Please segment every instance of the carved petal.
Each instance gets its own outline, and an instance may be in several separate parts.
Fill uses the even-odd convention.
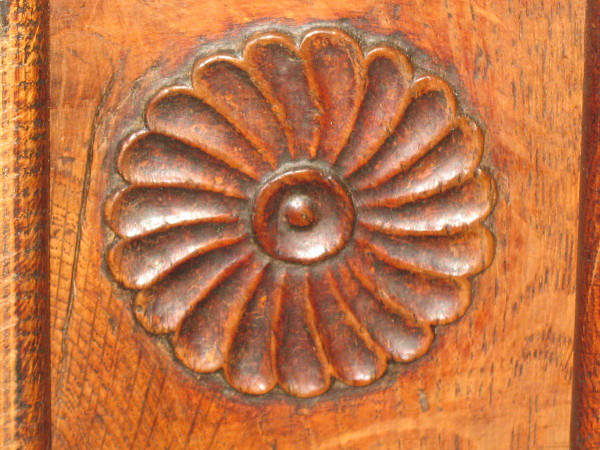
[[[474,224],[483,221],[491,212],[495,203],[496,195],[494,181],[484,172],[477,172],[474,179],[467,182],[463,185],[445,192],[417,202],[406,204],[398,208],[361,208],[358,212],[358,220],[368,228],[396,235],[435,235],[454,234]]]
[[[411,93],[409,88],[413,75],[413,69],[405,55],[393,48],[381,47],[370,53],[367,57],[366,63],[368,67],[368,87],[356,121],[354,129],[346,147],[340,155],[336,164],[343,176],[347,177],[368,162],[397,126],[411,98]]]
[[[275,327],[276,347],[276,363],[281,387],[284,391],[299,397],[310,397],[318,395],[326,391],[330,384],[330,376],[325,357],[319,341],[310,304],[306,272],[300,273],[287,273],[283,288],[281,312]]]
[[[357,319],[369,332],[375,341],[397,362],[406,362],[411,361],[423,355],[430,346],[434,336],[433,332],[427,324],[418,324],[400,311],[395,311],[382,303],[370,292],[363,286],[359,280],[346,264],[341,263],[338,270],[334,272],[339,290],[345,300],[348,307],[353,313]]]
[[[236,222],[246,202],[211,192],[192,190],[175,187],[156,187],[130,186],[116,194],[106,205],[106,213],[108,224],[117,235],[130,238],[151,232],[192,223],[209,222]]]
[[[268,33],[252,40],[245,48],[244,59],[250,66],[255,78],[260,86],[262,91],[266,92],[271,101],[279,107],[284,125],[289,131],[292,145],[290,151],[296,159],[307,159],[315,157],[319,137],[321,121],[321,110],[314,92],[314,81],[309,79],[306,68],[305,63],[297,53],[293,41],[286,36],[274,33]]]
[[[405,270],[423,272],[434,275],[450,276],[457,277],[474,275],[482,271],[490,265],[493,257],[494,239],[489,230],[483,226],[478,225],[464,233],[450,236],[437,236],[417,237],[413,236],[399,237],[388,236],[377,232],[369,232],[363,226],[358,227],[356,237],[357,241],[373,251],[378,258],[395,267]]]
[[[332,367],[335,377],[351,385],[361,385],[368,384],[382,375],[387,367],[385,352],[378,345],[374,343],[365,329],[361,327],[347,307],[332,277],[331,272],[319,271],[312,271],[313,275],[310,279],[310,296],[315,317],[315,321],[325,352]]]
[[[246,245],[238,245],[232,247],[213,251],[191,260],[167,276],[155,285],[138,293],[135,302],[135,310],[137,318],[148,331],[155,333],[165,333],[175,331],[188,312],[214,288],[226,279],[250,256],[251,252]]]
[[[269,103],[254,83],[247,72],[241,68],[241,62],[234,58],[223,56],[217,56],[198,63],[194,69],[192,80],[195,89],[203,99],[236,126],[257,149],[263,157],[274,168],[278,167],[283,155],[288,154],[288,147],[287,138]]]
[[[269,166],[249,142],[223,117],[203,101],[196,97],[194,92],[189,90],[171,88],[158,95],[148,106],[146,113],[146,120],[149,128],[153,131],[177,138],[223,161],[230,166],[257,180],[263,176],[271,170]]]
[[[421,274],[399,270],[375,259],[369,252],[365,252],[358,250],[349,261],[353,272],[359,274],[362,280],[379,299],[393,307],[398,307],[415,315],[417,319],[434,325],[450,323],[462,316],[470,304],[470,281],[460,278],[435,278]]]
[[[447,190],[460,184],[474,175],[475,170],[479,164],[483,150],[483,136],[478,126],[469,119],[462,118],[457,121],[456,127],[439,145],[428,153],[408,170],[399,174],[387,182],[376,188],[356,192],[355,200],[359,206],[397,206]]]
[[[108,252],[108,263],[115,277],[128,288],[137,289],[148,287],[171,270],[177,265],[194,256],[241,241],[246,235],[245,228],[236,222],[235,224],[203,224],[180,227],[149,235],[121,241]]]
[[[309,64],[310,70],[314,77],[317,86],[320,102],[324,112],[322,124],[321,137],[317,153],[320,159],[333,164],[346,142],[353,128],[363,97],[366,84],[366,73],[364,65],[362,50],[354,39],[341,31],[332,29],[318,29],[307,34],[301,46],[300,51]]]
[[[409,167],[436,145],[448,134],[454,124],[456,112],[456,102],[454,94],[446,82],[436,77],[426,76],[416,81],[411,88],[412,100],[406,110],[400,123],[392,135],[366,165],[350,177],[349,182],[351,187],[358,190],[375,187],[391,178]]]
[[[240,198],[248,198],[251,194],[255,184],[252,179],[199,149],[185,144],[175,139],[152,133],[145,133],[135,136],[126,141],[120,154],[118,162],[119,171],[130,184],[157,185],[172,185],[221,192],[227,195]]]
[[[284,271],[278,271],[271,264],[266,270],[258,287],[248,305],[241,320],[230,349],[224,369],[225,377],[232,386],[240,391],[256,395],[265,393],[274,388],[277,382],[277,376],[273,362],[273,325],[280,307]]]
[[[212,372],[221,368],[225,362],[225,358],[247,303],[254,293],[261,278],[265,263],[255,260],[250,260],[242,265],[231,275],[214,288],[193,310],[183,321],[173,341],[175,355],[188,367],[197,372]],[[193,290],[188,288],[184,295]],[[204,273],[199,276],[207,277]]]

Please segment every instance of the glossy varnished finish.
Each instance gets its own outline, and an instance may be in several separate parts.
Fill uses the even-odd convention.
[[[230,448],[243,442],[246,447],[400,448],[567,448],[571,385],[578,195],[578,163],[581,111],[583,2],[478,2],[465,0],[424,2],[268,1],[238,2],[155,2],[55,0],[51,25],[52,95],[52,225],[53,437],[56,447],[111,448]],[[197,61],[225,52],[239,59],[247,41],[260,32],[278,29],[286,35],[303,26],[308,33],[316,19],[326,21],[323,26],[347,27],[361,48],[391,45],[406,54],[412,65],[446,81],[459,100],[458,116],[469,115],[483,128],[485,141],[481,175],[443,202],[458,207],[468,199],[485,216],[487,203],[475,194],[494,178],[498,201],[486,225],[496,238],[496,254],[489,268],[474,279],[470,307],[459,282],[435,285],[441,295],[454,295],[444,311],[410,305],[430,323],[443,324],[464,315],[455,323],[437,327],[429,351],[410,364],[390,364],[385,375],[369,385],[341,389],[339,381],[313,399],[298,399],[275,388],[267,395],[253,396],[235,391],[217,374],[198,374],[179,363],[169,341],[146,331],[160,322],[140,323],[131,294],[146,287],[121,289],[105,258],[107,250],[131,238],[116,236],[104,221],[104,202],[144,173],[120,171],[141,154],[118,157],[132,133],[145,129],[141,113],[150,107],[148,100],[177,84],[191,90],[190,75]],[[286,312],[278,315],[277,340],[289,342],[315,332],[297,323],[303,312],[302,298],[316,288],[323,296],[323,331],[329,326],[338,293],[350,299],[375,297],[373,302],[359,305],[373,336],[382,331],[387,317],[376,294],[384,287],[400,294],[405,286],[421,287],[428,271],[399,279],[395,256],[381,253],[388,247],[405,255],[408,239],[399,231],[418,223],[419,213],[393,202],[404,182],[378,195],[363,195],[352,202],[373,209],[373,214],[354,216],[369,223],[367,236],[353,233],[353,240],[370,245],[369,255],[338,252],[345,259],[336,270],[308,273],[304,265],[288,274],[275,264],[264,267],[239,243],[220,250],[216,261],[240,261],[233,274],[242,281],[208,293],[206,306],[219,323],[236,323],[235,304],[216,311],[224,302],[245,303],[250,317],[239,331],[252,339],[239,340],[224,376],[239,379],[240,387],[268,389],[273,385],[264,356],[268,337],[259,333],[283,298],[292,299]],[[333,156],[340,140],[356,128],[328,126],[318,143],[313,127],[284,129],[282,140],[294,136],[294,148]],[[260,174],[254,170],[232,178],[226,163],[198,183],[230,190],[233,205]],[[369,147],[357,146],[351,157],[338,154],[340,174],[371,193],[370,182],[353,166],[369,157]],[[311,371],[286,378],[287,389],[322,389],[327,380],[312,364]],[[187,149],[183,145],[172,151],[152,150],[154,156],[169,153],[170,162],[155,183],[176,182],[182,171],[173,169]],[[207,353],[191,352],[190,365],[221,361],[227,354],[220,346]],[[297,226],[311,220],[303,201],[293,202],[288,216]],[[311,123],[313,116],[282,102],[279,112],[299,123]],[[380,353],[366,346],[372,356],[365,376],[376,377],[382,370]],[[342,88],[322,99],[322,113],[332,111],[345,92]],[[274,149],[280,138],[272,134],[250,138],[251,144]],[[392,207],[404,209],[393,228],[378,213]],[[238,236],[228,211],[214,210],[234,240]],[[356,102],[346,102],[340,117],[358,117]],[[198,156],[186,166],[188,175],[211,159]],[[132,236],[139,224],[118,213],[122,223]],[[213,72],[200,77],[205,90],[214,92]],[[291,56],[284,51],[264,67],[277,67]],[[317,76],[327,85],[340,76],[326,70]],[[135,194],[133,188],[113,206],[122,209]],[[382,180],[399,174],[386,172],[387,164],[375,165]],[[272,171],[278,154],[269,152],[264,170]],[[438,267],[458,268],[442,257],[431,261]],[[396,161],[397,153],[378,152],[383,161]],[[340,341],[323,332],[323,347]],[[350,367],[346,352],[340,352],[339,367]],[[357,143],[379,138],[361,131]],[[413,357],[403,344],[397,348],[399,357]],[[486,230],[478,225],[472,232],[481,239]],[[432,102],[413,109],[417,118]],[[360,86],[361,77],[348,77],[351,86]],[[355,56],[359,50],[349,41],[346,50]],[[281,85],[275,73],[265,84]],[[290,369],[285,354],[279,367]],[[372,266],[387,278],[373,277]],[[180,211],[167,202],[164,211]],[[335,338],[352,328],[340,327]]]
[[[588,4],[586,31],[584,101],[583,134],[582,145],[581,205],[578,279],[578,303],[574,366],[575,372],[573,397],[572,436],[573,449],[590,449],[600,447],[600,253],[600,1],[590,0]]]
[[[106,205],[106,219],[112,231],[122,239],[108,251],[107,260],[113,276],[127,288],[137,290],[135,304],[137,320],[151,333],[169,334],[177,360],[198,373],[210,373],[222,368],[229,384],[248,394],[264,394],[276,387],[297,397],[313,397],[327,391],[336,378],[340,387],[368,385],[383,375],[390,361],[409,363],[425,354],[435,335],[430,325],[449,324],[463,315],[471,299],[471,277],[486,269],[493,260],[494,237],[482,224],[496,202],[495,182],[478,167],[484,151],[483,133],[471,118],[457,113],[458,103],[450,86],[438,77],[416,72],[404,53],[388,43],[365,50],[351,35],[336,26],[289,34],[272,31],[253,35],[245,45],[240,59],[218,53],[199,60],[192,70],[193,89],[166,89],[149,102],[145,117],[147,128],[126,139],[118,157],[120,174],[132,184],[111,196]],[[360,283],[360,294],[344,294],[339,284]],[[346,105],[354,105],[354,114],[339,115]],[[331,84],[322,83],[324,69],[334,79]],[[259,314],[260,326],[253,324]]]
[[[10,0],[0,3],[0,84],[2,104],[0,108],[0,257],[2,266],[0,280],[0,446],[7,449],[47,449],[50,444],[50,355],[48,275],[48,207],[49,185],[48,156],[47,37],[47,2],[35,0]]]

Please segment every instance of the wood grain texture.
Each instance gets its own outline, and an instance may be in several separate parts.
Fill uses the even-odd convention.
[[[106,221],[119,240],[107,253],[107,263],[116,281],[135,291],[135,316],[148,332],[168,336],[176,359],[195,372],[212,373],[222,369],[227,381],[242,393],[265,394],[276,387],[297,397],[315,397],[332,387],[366,386],[384,375],[389,362],[409,363],[425,354],[433,339],[432,325],[449,324],[463,315],[471,301],[471,277],[485,270],[493,261],[494,237],[481,224],[494,208],[496,193],[494,179],[478,168],[484,149],[482,129],[468,116],[457,114],[457,98],[445,81],[414,67],[402,51],[390,43],[363,48],[355,38],[338,27],[316,27],[303,33],[268,31],[253,36],[244,44],[241,58],[218,52],[196,62],[190,76],[193,88],[164,88],[139,114],[145,116],[146,128],[124,139],[117,158],[119,174],[130,183],[110,197],[105,206]],[[334,146],[328,135],[331,129],[347,130]],[[357,292],[343,294],[340,285],[359,284]],[[356,113],[340,116],[346,105],[355,105]],[[327,70],[332,83],[322,83],[320,71]],[[353,271],[341,274],[351,257]]]
[[[590,449],[600,447],[600,365],[600,3],[596,0],[589,0],[587,9],[585,59],[583,125],[581,172],[581,191],[577,298],[575,356],[574,361],[574,382],[571,433],[573,449]]]
[[[0,113],[0,169],[1,173],[0,220],[0,254],[2,269],[0,280],[0,362],[0,447],[5,448],[46,449],[50,444],[50,331],[48,239],[49,159],[48,155],[47,36],[47,2],[34,0],[3,1],[0,5],[0,84],[2,103]]]
[[[277,447],[366,448],[568,448],[571,394],[575,275],[578,210],[578,162],[580,137],[584,2],[580,0],[537,3],[522,1],[347,2],[338,0],[225,2],[92,0],[56,0],[51,20],[52,199],[51,278],[54,444],[63,448],[229,448],[242,442],[251,448]],[[356,29],[392,38],[418,65],[446,80],[478,123],[485,124],[486,150],[482,163],[497,182],[498,202],[489,225],[498,241],[493,265],[474,282],[474,303],[455,325],[439,327],[429,352],[416,362],[396,370],[371,385],[342,391],[335,389],[313,399],[294,399],[282,394],[255,398],[235,392],[215,375],[197,376],[175,362],[168,345],[150,337],[132,314],[130,292],[116,288],[103,258],[110,235],[102,220],[102,205],[119,181],[114,171],[119,141],[143,126],[140,114],[150,96],[187,78],[197,58],[215,53],[214,42],[235,42],[260,30],[344,19]],[[332,148],[345,130],[331,129],[327,146]],[[340,272],[350,278],[351,264]],[[262,319],[257,303],[254,318]],[[359,287],[347,284],[348,293]]]

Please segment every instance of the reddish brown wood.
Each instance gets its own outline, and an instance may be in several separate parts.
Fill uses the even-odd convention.
[[[0,113],[0,255],[2,267],[0,281],[0,448],[46,449],[50,444],[50,372],[48,222],[49,174],[48,170],[47,51],[47,2],[42,0],[8,0],[0,3],[0,84],[2,103]]]
[[[600,447],[600,2],[596,0],[589,0],[587,11],[585,61],[582,155],[581,160],[581,179],[578,284],[575,351],[574,360],[574,382],[571,431],[572,446],[576,449],[590,449]]]
[[[110,198],[106,207],[107,222],[121,241],[108,252],[108,264],[115,278],[128,288],[138,290],[135,300],[136,316],[148,332],[171,335],[174,355],[188,368],[204,374],[222,369],[231,385],[245,393],[264,394],[278,385],[285,393],[311,398],[328,390],[334,378],[349,386],[369,384],[384,375],[388,360],[407,363],[425,354],[433,339],[431,325],[448,324],[463,315],[472,295],[469,278],[491,265],[494,251],[494,237],[481,223],[492,211],[496,195],[494,180],[478,168],[483,152],[483,135],[477,124],[458,112],[455,95],[446,83],[434,75],[414,74],[413,66],[403,52],[388,43],[364,50],[346,31],[333,27],[293,33],[268,32],[253,36],[245,45],[242,59],[218,53],[199,60],[192,71],[192,88],[165,89],[147,106],[146,129],[126,139],[119,158],[119,171],[128,182],[135,173],[142,184],[134,182]],[[363,286],[359,296],[344,294],[339,285],[353,282],[339,277],[353,254],[356,280]],[[355,104],[356,114],[338,115]],[[334,145],[330,135],[345,133]],[[323,83],[325,68],[332,84]],[[261,315],[260,327],[251,325]]]
[[[250,2],[203,1],[53,0],[51,54],[52,104],[52,272],[53,437],[56,448],[247,448],[567,448],[570,411],[577,227],[584,1],[400,0],[254,0]],[[191,286],[209,291],[212,284],[221,286],[203,296],[206,309],[196,310],[180,328],[181,350],[173,355],[170,339],[154,336],[146,330],[176,329],[174,311],[187,312],[184,296],[175,310],[156,309],[157,317],[174,317],[173,322],[138,321],[133,290],[115,281],[105,256],[111,247],[140,233],[150,221],[123,213],[134,197],[152,203],[147,219],[157,207],[169,214],[184,210],[164,197],[148,197],[145,182],[166,187],[213,187],[232,200],[224,211],[215,204],[195,204],[194,214],[214,214],[232,241],[238,238],[231,213],[278,157],[279,140],[293,138],[293,154],[340,159],[344,173],[365,191],[377,190],[361,169],[372,168],[383,183],[398,176],[397,170],[414,163],[389,148],[355,171],[371,154],[369,143],[382,137],[364,130],[355,134],[352,158],[343,156],[340,145],[352,132],[363,102],[356,95],[336,110],[341,100],[370,76],[383,80],[387,71],[366,71],[363,49],[382,47],[400,48],[414,66],[445,82],[460,100],[456,115],[471,114],[484,131],[485,149],[480,166],[487,169],[442,203],[472,206],[485,217],[493,190],[485,175],[497,181],[497,205],[485,224],[496,237],[496,255],[489,268],[473,279],[472,297],[464,278],[450,277],[434,285],[437,297],[446,300],[431,307],[422,289],[430,274],[398,272],[399,257],[423,236],[408,239],[404,231],[422,233],[415,210],[394,203],[405,183],[361,199],[373,212],[359,217],[368,223],[367,232],[386,241],[359,236],[372,247],[368,255],[339,250],[345,261],[335,270],[285,272],[279,263],[264,267],[252,241],[217,249],[205,266],[187,266],[177,287],[185,295]],[[122,142],[144,127],[143,110],[157,114],[193,106],[187,97],[196,90],[189,77],[196,61],[227,51],[228,57],[243,58],[244,41],[277,28],[280,53],[270,54],[271,45],[256,45],[252,58],[266,58],[264,67],[281,67],[282,60],[295,68],[284,83],[276,71],[256,85],[279,104],[274,125],[284,116],[294,122],[281,133],[242,135],[252,146],[260,144],[263,156],[255,159],[235,134],[221,147],[211,138],[204,143],[210,156],[195,154],[182,170],[177,163],[190,154],[188,144],[177,145],[160,130]],[[436,327],[434,336],[425,326],[392,350],[412,363],[389,363],[386,375],[369,385],[345,388],[337,381],[324,393],[307,400],[280,393],[269,357],[269,330],[270,317],[279,316],[277,339],[306,342],[318,326],[302,327],[296,320],[306,314],[301,299],[317,287],[323,311],[314,310],[314,323],[322,322],[322,348],[345,342],[353,322],[341,320],[330,334],[338,293],[354,308],[373,340],[400,325],[382,302],[384,290],[411,299],[410,308]],[[298,61],[283,35],[312,29],[317,19],[325,26],[347,27],[360,45],[346,39],[338,51],[319,55],[321,40],[301,54],[332,62],[314,74],[315,85],[337,88],[320,99],[322,112],[336,117],[317,136],[313,109],[295,109],[277,91],[301,80]],[[451,98],[440,85],[422,90],[439,92],[412,106],[413,124],[428,124],[420,130],[442,134],[448,125],[442,112],[452,110]],[[344,377],[377,378],[382,370],[382,354],[361,335],[352,354],[370,355],[356,368],[349,352],[335,352]],[[311,364],[304,373],[287,372],[285,388],[298,395],[327,388],[326,365]],[[241,322],[230,354],[224,345],[197,348],[198,327],[210,337],[239,321],[239,304],[247,304],[248,319]],[[128,185],[135,186],[112,204],[124,236],[118,236],[108,228],[103,211],[108,197]],[[222,366],[227,380],[242,390],[273,391],[259,396],[236,392],[219,373],[198,374],[176,361],[181,355],[193,367]],[[299,225],[312,221],[304,200],[291,203],[289,219]],[[284,369],[296,355],[313,364],[324,353],[306,344],[305,351],[279,358]],[[218,77],[203,64],[197,80],[210,93]],[[456,136],[471,136],[472,151],[478,149],[477,131],[466,122]],[[219,263],[227,265],[239,283],[220,283]],[[429,268],[457,270],[452,258],[435,258]],[[346,54],[352,62],[343,74],[327,69]],[[230,144],[236,145],[240,155],[215,165]],[[381,220],[390,207],[403,210],[396,223]],[[487,242],[485,229],[475,222],[473,243]],[[231,113],[228,120],[252,121],[243,108]],[[217,118],[210,108],[200,108],[194,120]],[[433,168],[445,161],[452,170],[470,166],[432,157]],[[165,100],[165,110],[147,102],[158,94]],[[147,148],[147,171],[134,169],[143,160]],[[278,312],[284,298],[292,299],[284,313]],[[474,257],[466,268],[486,265]],[[192,284],[187,280],[205,277],[208,283]],[[226,103],[226,90],[212,100]],[[467,240],[453,244],[468,251]],[[154,179],[151,164],[161,171]]]

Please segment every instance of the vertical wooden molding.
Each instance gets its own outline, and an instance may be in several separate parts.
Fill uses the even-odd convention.
[[[0,199],[1,254],[0,351],[0,448],[50,448],[50,360],[48,270],[48,223],[47,218],[49,193],[47,75],[46,67],[47,5],[45,0],[0,0],[0,70],[2,97],[0,139],[1,194]]]
[[[596,448],[600,445],[600,278],[600,0],[588,0],[586,36],[582,156],[581,165],[581,202],[578,280],[578,299],[574,365],[574,382],[571,435],[573,448],[579,449]]]

